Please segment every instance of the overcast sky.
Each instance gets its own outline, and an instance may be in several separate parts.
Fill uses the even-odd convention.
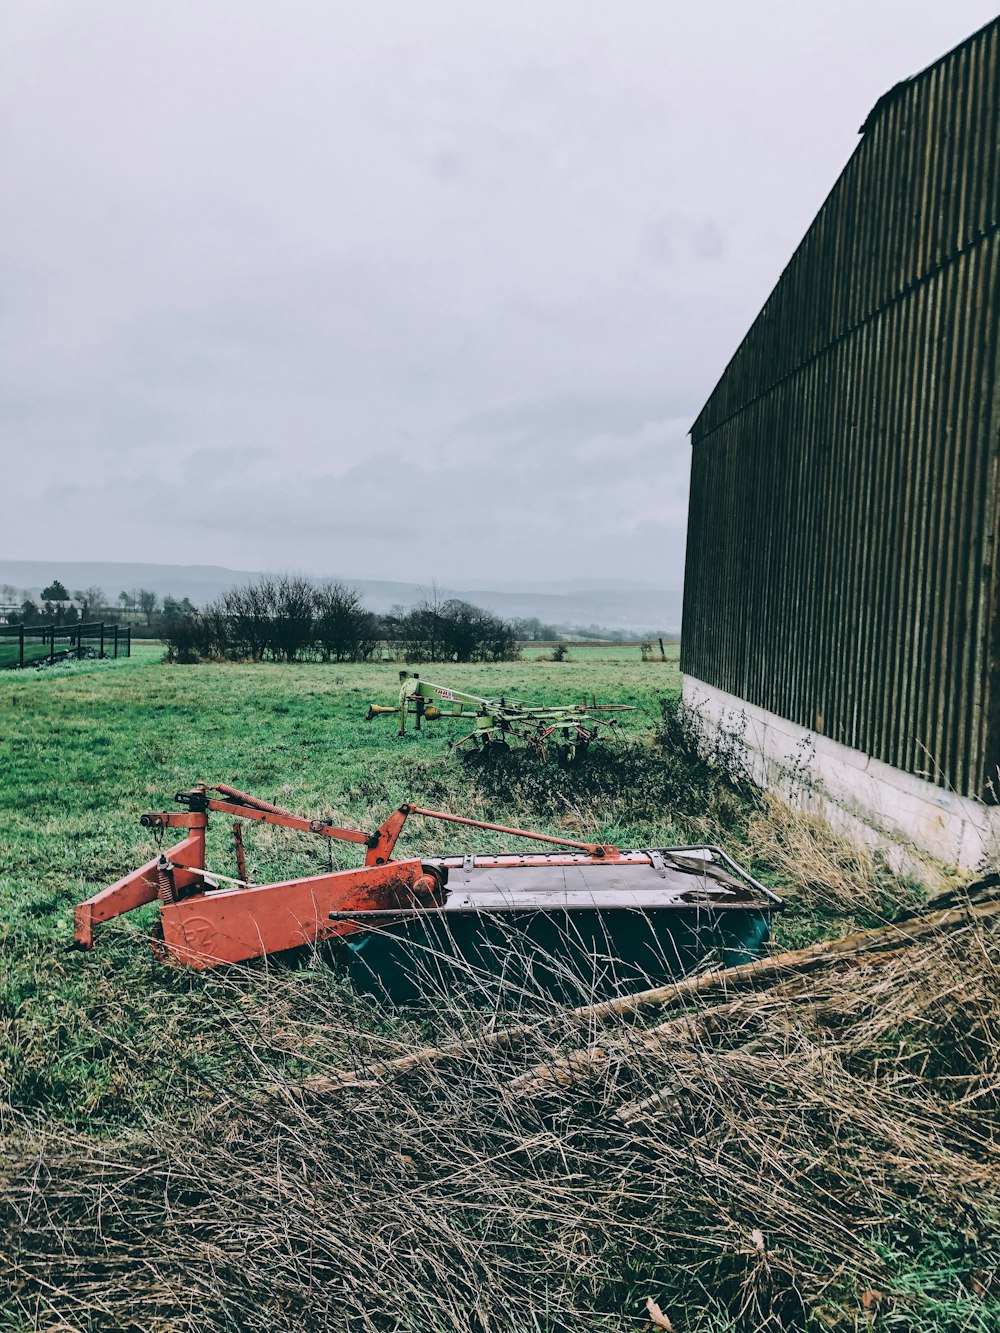
[[[857,129],[877,97],[994,17],[995,4],[968,0],[721,0],[679,4],[670,0],[373,0],[349,4],[331,0],[0,0],[0,555],[8,558],[157,560],[448,583],[614,577],[681,586],[691,423],[857,142]]]

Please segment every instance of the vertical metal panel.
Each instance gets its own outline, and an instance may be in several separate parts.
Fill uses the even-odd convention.
[[[921,74],[887,94],[869,116],[860,144],[694,425],[682,658],[683,671],[904,769],[969,795],[1000,779],[1000,575],[997,562],[1000,385],[1000,22],[996,20]]]

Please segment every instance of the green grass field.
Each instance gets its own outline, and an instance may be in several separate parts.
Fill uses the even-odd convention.
[[[678,656],[642,664],[637,648],[571,647],[569,660],[425,668],[424,675],[472,690],[556,703],[588,698],[634,704],[625,741],[600,747],[568,771],[517,752],[498,764],[465,765],[446,748],[462,723],[442,721],[397,740],[395,717],[363,721],[369,702],[395,702],[396,665],[164,665],[160,645],[135,643],[132,658],[0,674],[0,1254],[0,1330],[345,1330],[642,1329],[645,1296],[662,1299],[678,1333],[766,1333],[812,1329],[993,1333],[1000,1315],[992,1283],[1000,1225],[991,1208],[982,1124],[996,1101],[996,1045],[988,1035],[996,940],[981,936],[957,954],[947,942],[863,984],[810,992],[794,1018],[782,1003],[740,1019],[737,1045],[631,1055],[622,1031],[618,1072],[548,1104],[517,1104],[503,1058],[416,1083],[317,1104],[296,1092],[302,1075],[354,1067],[490,1023],[489,1015],[447,1009],[388,1014],[319,957],[195,973],[160,966],[147,944],[156,906],[100,929],[94,952],[71,950],[73,904],[152,855],[140,812],[173,807],[173,792],[198,781],[231,783],[296,810],[371,829],[404,800],[572,837],[636,846],[718,840],[788,898],[773,947],[792,947],[878,924],[922,896],[880,864],[763,799],[735,774],[714,773],[673,740],[661,704],[679,696]],[[259,881],[358,863],[355,848],[269,828],[248,831],[248,859]],[[627,1133],[615,1117],[615,1096],[641,1100],[670,1076],[700,1090],[691,1114],[655,1113]],[[498,835],[410,821],[404,848],[429,853],[518,846]],[[208,864],[234,874],[225,819],[214,820]],[[755,1251],[757,1227],[774,1250]]]
[[[16,639],[5,636],[0,636],[0,668],[16,667],[20,662],[20,645]],[[30,641],[25,643],[24,650],[24,661],[26,665],[38,662],[43,662],[49,657],[50,651],[48,644]]]
[[[685,837],[685,821],[628,792],[602,809],[589,785],[602,760],[587,771],[542,770],[515,755],[511,775],[474,772],[446,746],[465,730],[460,722],[439,721],[398,740],[394,716],[364,722],[368,702],[393,703],[399,686],[397,665],[164,665],[161,645],[136,643],[131,659],[74,663],[0,676],[4,768],[0,796],[0,940],[7,965],[1,982],[19,1036],[0,1056],[0,1068],[19,1102],[71,1121],[85,1108],[88,1123],[134,1111],[135,1101],[153,1095],[162,1075],[153,1058],[147,1079],[130,1077],[127,1095],[119,1087],[114,1061],[101,1058],[110,1041],[142,1041],[149,993],[185,1012],[192,979],[153,965],[143,934],[155,914],[154,907],[102,929],[94,954],[70,952],[72,905],[152,855],[152,838],[137,822],[143,809],[173,808],[173,793],[198,781],[231,783],[306,814],[335,815],[345,823],[369,830],[405,799],[502,822],[604,841],[676,841]],[[427,669],[464,688],[550,701],[582,700],[588,693],[636,705],[626,722],[630,737],[648,737],[659,720],[659,700],[679,691],[676,648],[669,663],[578,660]],[[338,867],[358,864],[356,847],[253,828],[248,833],[249,858],[259,881],[322,870],[331,851]],[[410,821],[405,846],[430,853],[460,846],[516,848],[513,840]],[[225,819],[216,819],[210,832],[209,865],[234,874]]]
[[[72,906],[153,855],[152,837],[137,821],[144,809],[174,809],[173,793],[198,781],[230,783],[294,810],[369,830],[405,800],[509,825],[628,846],[721,840],[770,884],[792,896],[776,935],[788,947],[875,920],[869,900],[860,910],[834,891],[797,895],[794,865],[771,837],[771,825],[740,795],[699,770],[659,757],[650,744],[660,724],[661,703],[680,694],[676,646],[666,662],[642,663],[628,647],[619,661],[605,649],[583,649],[569,661],[427,668],[426,674],[468,689],[554,703],[596,697],[635,705],[624,721],[628,741],[603,745],[568,771],[516,751],[500,766],[468,766],[447,747],[466,727],[445,719],[398,739],[395,716],[363,721],[369,702],[393,703],[399,686],[397,665],[164,665],[161,645],[136,643],[131,659],[74,663],[0,676],[0,714],[3,718],[3,778],[0,784],[0,987],[8,1039],[0,1049],[0,1070],[15,1104],[67,1122],[109,1127],[153,1107],[174,1075],[163,1069],[148,1022],[151,1004],[159,1019],[187,1023],[212,980],[166,969],[153,961],[146,936],[157,912],[154,905],[99,929],[96,951],[72,951]],[[360,862],[355,846],[254,826],[247,833],[249,863],[258,882],[308,874]],[[411,819],[399,849],[428,854],[474,849],[518,850],[523,841]],[[226,819],[215,818],[209,830],[209,867],[235,875]],[[224,1069],[229,1039],[197,1045],[193,1060]],[[267,969],[258,964],[239,974],[248,997],[267,984]],[[113,1052],[130,1051],[126,1065]]]

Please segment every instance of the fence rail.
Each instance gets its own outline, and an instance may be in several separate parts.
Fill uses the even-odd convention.
[[[71,658],[98,657],[129,657],[131,653],[131,627],[99,622],[90,622],[71,625],[39,624],[0,625],[0,668],[14,668]]]

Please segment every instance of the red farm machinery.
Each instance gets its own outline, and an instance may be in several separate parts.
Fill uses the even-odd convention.
[[[523,976],[559,979],[569,969],[613,988],[686,971],[714,947],[729,957],[750,956],[767,936],[770,915],[781,902],[720,849],[708,846],[634,849],[575,841],[404,803],[370,833],[338,825],[330,818],[306,818],[226,785],[198,785],[177,795],[178,811],[144,813],[139,821],[155,837],[159,850],[149,861],[76,907],[74,936],[79,947],[92,948],[95,927],[149,903],[160,903],[153,947],[165,962],[204,969],[327,942],[395,999],[421,992],[414,959],[433,955],[438,976],[442,958],[509,976],[514,957]],[[256,822],[359,845],[365,855],[359,867],[266,884],[249,882],[243,828]],[[432,857],[395,856],[398,840],[412,815],[547,845],[547,851],[455,853]],[[206,864],[206,832],[211,813],[232,819],[236,875],[210,870]],[[182,836],[170,844],[170,831]]]

